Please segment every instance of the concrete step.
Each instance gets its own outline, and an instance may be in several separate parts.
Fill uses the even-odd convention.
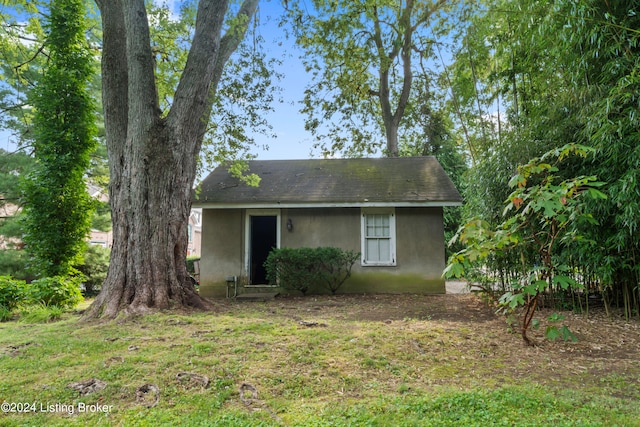
[[[265,301],[272,300],[280,294],[277,292],[260,292],[258,293],[243,293],[236,296],[236,300],[249,301]]]

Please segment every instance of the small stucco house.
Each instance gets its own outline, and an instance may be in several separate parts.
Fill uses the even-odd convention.
[[[405,158],[374,158],[249,161],[250,171],[261,177],[259,187],[251,187],[232,177],[224,167],[217,167],[199,186],[193,205],[202,209],[202,251],[200,267],[200,290],[203,296],[225,296],[228,279],[237,278],[239,292],[250,292],[266,283],[264,263],[271,248],[331,246],[362,253],[360,259],[353,267],[352,275],[340,289],[340,293],[445,293],[445,284],[441,276],[445,265],[445,247],[443,224],[443,206],[461,205],[461,196],[435,157],[409,157]]]

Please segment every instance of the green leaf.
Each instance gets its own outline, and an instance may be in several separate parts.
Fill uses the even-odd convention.
[[[516,308],[519,305],[524,305],[524,295],[521,293],[517,293],[515,294],[511,292],[507,292],[501,296],[499,300],[499,304],[503,306],[507,306],[512,309]]]
[[[604,200],[608,198],[608,196],[604,193],[600,191],[593,188],[588,188],[587,190],[587,194],[588,194],[590,198],[595,199]],[[593,185],[596,183],[592,183],[589,185]],[[603,184],[605,183],[601,183],[599,184]]]
[[[562,314],[556,313],[555,312],[553,313],[547,317],[547,320],[551,322],[557,322],[563,320],[564,320],[565,317]]]
[[[531,327],[535,330],[539,329],[540,325],[540,323],[539,319],[534,319],[533,318]]]
[[[548,326],[545,331],[545,337],[551,341],[555,341],[556,339],[560,338],[561,335],[557,327],[552,325],[553,326]]]
[[[452,262],[450,262],[445,269],[443,273],[444,277],[447,278],[459,278],[463,276],[465,271],[463,265],[460,263],[456,261]]]
[[[561,275],[557,275],[553,277],[552,281],[554,285],[560,286],[563,290],[567,290],[571,287],[576,288],[582,288],[581,284],[572,278],[568,276]]]
[[[565,341],[569,341],[576,342],[578,341],[577,337],[571,332],[567,326],[563,325],[559,330],[560,335],[561,335],[563,340]]]

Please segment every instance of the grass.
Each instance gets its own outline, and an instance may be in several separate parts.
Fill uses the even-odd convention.
[[[0,324],[0,401],[17,404],[29,403],[29,413],[0,413],[0,426],[40,425],[59,426],[77,425],[132,426],[180,425],[195,426],[423,426],[542,426],[640,426],[640,370],[609,371],[593,379],[589,374],[602,366],[596,361],[583,372],[576,369],[563,370],[556,352],[540,355],[533,349],[515,363],[510,349],[490,344],[507,334],[505,328],[479,323],[460,323],[431,320],[428,313],[421,319],[403,318],[386,321],[359,320],[345,307],[299,305],[277,301],[266,303],[225,303],[214,313],[185,315],[155,314],[121,323],[81,324],[75,315],[65,314],[59,322],[39,324],[8,322]],[[83,396],[68,384],[94,378],[106,382],[106,388]],[[150,407],[156,396],[138,391],[145,384],[155,384],[159,388],[158,404]],[[467,339],[476,332],[490,341]],[[209,377],[208,387],[195,380],[204,376]],[[301,325],[300,320],[313,320],[313,326]],[[512,345],[521,346],[516,336]],[[332,304],[340,299],[327,298]]]

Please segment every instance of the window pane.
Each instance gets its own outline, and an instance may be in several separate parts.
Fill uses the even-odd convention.
[[[390,222],[389,215],[383,214],[373,214],[371,215],[366,215],[366,237],[390,237]]]
[[[379,257],[379,247],[378,240],[376,239],[367,239],[366,242],[366,260],[370,262],[376,262],[380,260]]]
[[[390,239],[380,239],[378,240],[379,246],[379,259],[380,261],[389,262],[391,261],[390,252]]]
[[[391,262],[390,249],[390,239],[381,239],[368,238],[366,241],[366,260],[369,262]]]

